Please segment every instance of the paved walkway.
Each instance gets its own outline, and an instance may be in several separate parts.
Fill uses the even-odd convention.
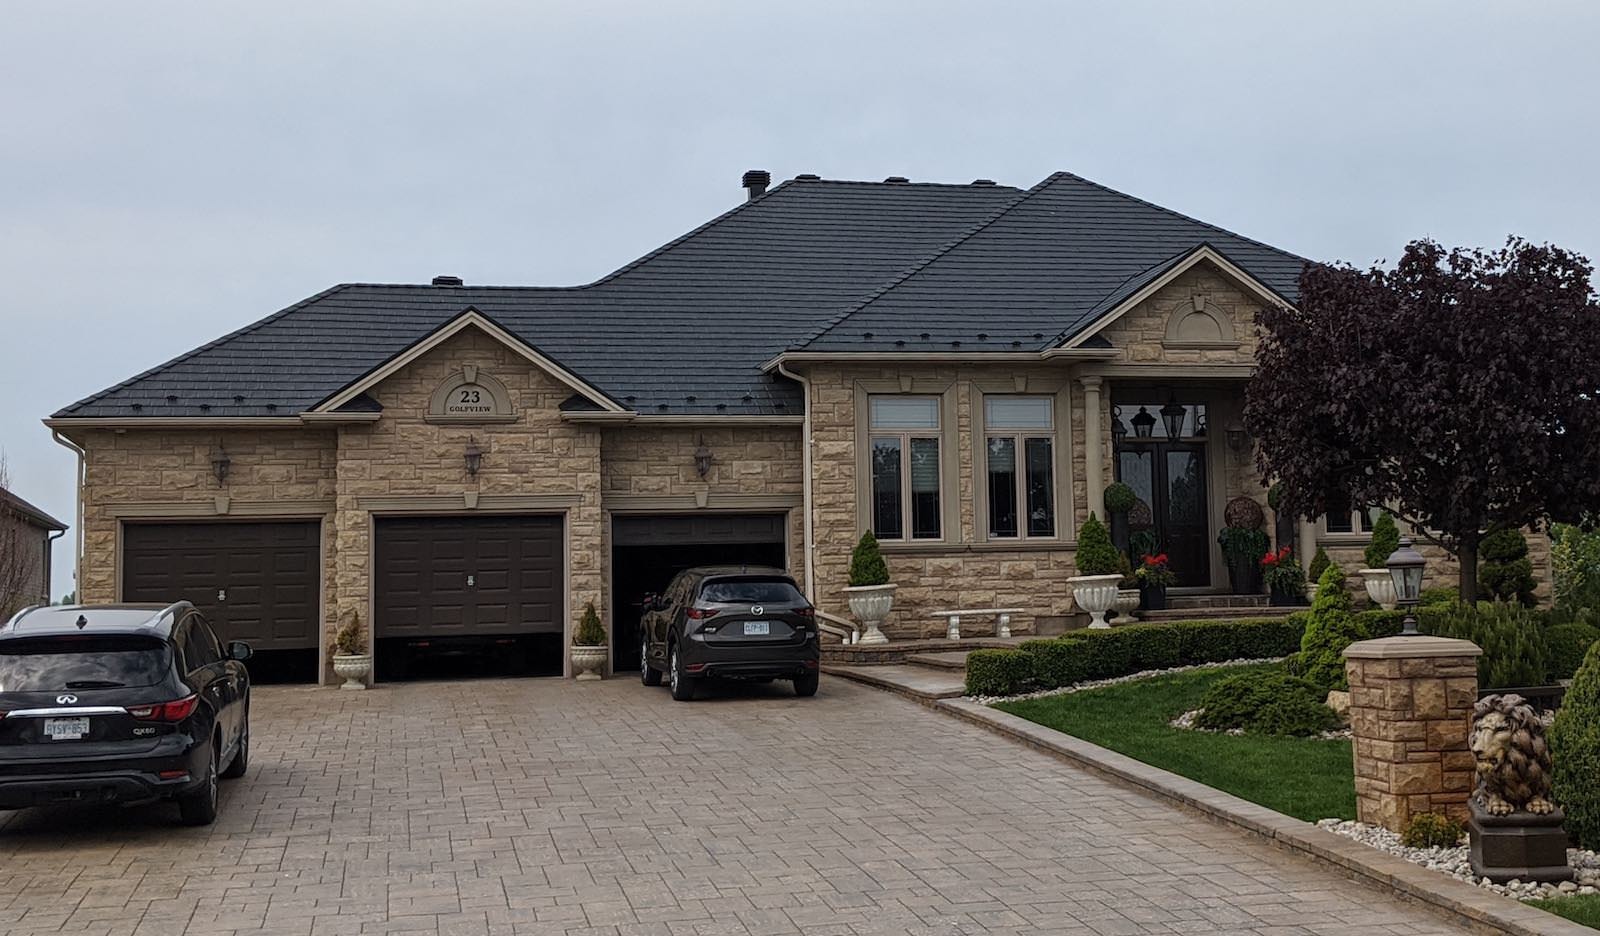
[[[255,761],[249,778],[226,785],[222,819],[208,830],[178,828],[168,812],[0,812],[0,933],[241,934],[648,934],[652,936],[1033,933],[1067,934],[1290,933],[1430,934],[1456,932],[1424,911],[1231,830],[1220,828],[993,735],[864,686],[827,678],[817,699],[795,700],[781,684],[684,705],[628,679],[589,684],[547,680],[415,684],[365,693],[299,688],[259,688],[255,704]]]

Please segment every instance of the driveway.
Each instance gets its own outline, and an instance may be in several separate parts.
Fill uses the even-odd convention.
[[[827,678],[817,699],[795,700],[781,683],[685,705],[627,678],[594,684],[534,679],[402,685],[364,693],[268,686],[256,690],[252,773],[225,786],[222,818],[208,830],[178,828],[169,812],[0,812],[0,932],[96,934],[366,934],[844,934],[1457,933],[1424,911],[1232,830],[1221,828],[996,736],[866,687]]]

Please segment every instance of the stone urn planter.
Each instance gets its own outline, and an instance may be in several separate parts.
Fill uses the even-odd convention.
[[[346,681],[339,687],[344,690],[365,690],[367,686],[366,681],[372,667],[372,657],[370,653],[360,653],[358,654],[334,654],[332,663],[335,673]]]
[[[1118,585],[1122,577],[1118,572],[1105,575],[1075,576],[1068,579],[1068,583],[1072,586],[1074,601],[1078,608],[1090,613],[1091,617],[1090,629],[1107,629],[1112,626],[1106,619],[1105,615],[1115,604],[1119,590]]]
[[[585,681],[599,680],[603,678],[601,674],[608,656],[608,645],[590,646],[573,645],[570,650],[572,668],[576,680]]]
[[[1136,619],[1132,616],[1132,612],[1140,606],[1142,597],[1139,589],[1118,588],[1114,604],[1116,615],[1110,622],[1115,625],[1135,623]]]
[[[1370,568],[1359,570],[1368,595],[1372,602],[1386,610],[1394,610],[1397,606],[1397,598],[1391,574],[1387,569]]]
[[[892,584],[849,586],[844,588],[851,613],[860,621],[864,629],[858,644],[885,644],[889,640],[882,632],[879,626],[892,610],[896,586]]]

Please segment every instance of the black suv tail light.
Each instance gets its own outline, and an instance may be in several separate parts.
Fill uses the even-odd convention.
[[[180,722],[192,715],[198,704],[198,695],[191,695],[180,699],[171,701],[140,706],[130,706],[126,709],[131,717],[141,720],[171,722]]]

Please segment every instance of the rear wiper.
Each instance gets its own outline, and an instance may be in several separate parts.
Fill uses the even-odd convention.
[[[125,687],[125,683],[115,681],[97,680],[79,680],[65,682],[64,689],[108,689]]]

